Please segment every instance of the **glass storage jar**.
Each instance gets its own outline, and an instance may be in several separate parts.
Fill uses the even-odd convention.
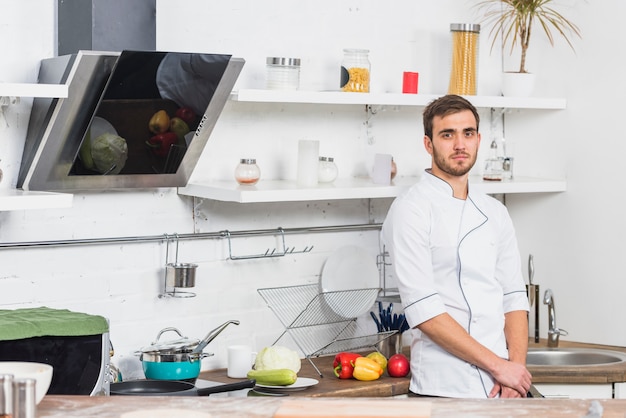
[[[364,92],[366,93],[370,91],[370,72],[371,66],[368,55],[370,50],[364,49],[344,49],[344,57],[341,66],[340,89],[345,92]]]
[[[480,30],[480,24],[461,24],[458,23],[449,25],[452,35],[452,57],[450,79],[448,93],[460,95],[477,95],[478,49],[478,41]]]
[[[273,90],[296,90],[299,88],[300,66],[301,59],[299,58],[267,57],[266,62],[266,88]]]
[[[319,156],[319,162],[318,181],[321,183],[330,183],[334,181],[337,177],[338,173],[338,169],[332,157],[327,157]]]
[[[241,185],[253,185],[257,183],[260,178],[260,169],[256,163],[256,159],[241,159],[235,170],[235,178],[237,182]]]

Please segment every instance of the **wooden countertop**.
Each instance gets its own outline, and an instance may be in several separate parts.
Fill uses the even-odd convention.
[[[335,377],[332,367],[335,355],[313,358],[314,365],[322,372],[323,378],[318,374],[308,360],[304,359],[298,376],[317,379],[320,383],[302,391],[290,392],[290,396],[320,397],[386,397],[404,394],[408,393],[409,383],[409,377],[401,378],[389,377],[386,373],[377,380],[368,382],[351,379],[339,379]],[[240,380],[227,377],[226,368],[200,373],[199,379],[228,383]]]
[[[289,396],[318,397],[386,397],[404,394],[408,393],[410,376],[403,378],[392,378],[385,373],[380,379],[370,382],[363,382],[352,379],[346,380],[337,379],[333,374],[332,365],[335,356],[327,356],[312,359],[324,377],[320,378],[319,375],[306,359],[302,361],[302,367],[297,376],[319,379],[319,384],[298,392],[291,392]],[[529,370],[533,376],[533,383],[576,383],[580,384],[626,382],[626,362],[621,364],[577,367],[555,367],[529,366]],[[199,378],[208,380],[228,383],[236,380],[227,377],[225,368],[213,371],[202,372]],[[559,347],[574,347],[607,349],[626,352],[626,347],[620,347],[561,341]],[[533,342],[529,343],[530,348],[547,348],[547,341],[542,340],[537,344]],[[408,354],[408,346],[404,350]]]
[[[593,401],[589,400],[563,399],[492,399],[476,400],[393,398],[382,399],[362,398],[277,398],[273,397],[255,398],[224,398],[175,396],[167,397],[141,396],[124,396],[102,397],[47,395],[37,407],[37,418],[123,418],[128,417],[155,418],[155,411],[167,412],[176,417],[194,416],[203,413],[208,417],[249,418],[266,418],[273,417],[283,403],[292,401],[296,399],[300,402],[311,402],[310,411],[328,412],[329,416],[350,416],[350,404],[362,407],[369,401],[388,402],[389,408],[383,417],[404,416],[393,412],[417,409],[417,403],[423,408],[430,407],[430,417],[435,418],[479,417],[483,418],[548,416],[553,418],[582,417],[586,415]],[[600,400],[604,418],[623,417],[626,410],[626,400]],[[340,402],[349,411],[342,415],[328,409],[330,401]],[[372,414],[367,416],[374,417],[381,416]]]

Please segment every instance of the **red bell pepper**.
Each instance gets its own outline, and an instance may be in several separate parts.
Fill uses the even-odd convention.
[[[178,136],[173,132],[167,132],[158,134],[150,138],[146,143],[150,147],[152,151],[156,156],[165,157],[167,156],[170,150],[171,146],[178,142]]]
[[[353,373],[355,365],[355,361],[357,357],[362,357],[359,353],[346,352],[341,353],[337,354],[334,360],[333,367],[335,376],[341,379],[349,379],[353,377]]]

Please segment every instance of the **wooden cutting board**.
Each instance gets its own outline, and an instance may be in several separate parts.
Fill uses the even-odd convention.
[[[357,398],[324,400],[320,399],[303,399],[284,400],[274,416],[276,418],[289,418],[293,417],[302,418],[352,417],[367,418],[429,418],[431,414],[431,402],[415,399],[361,399]]]

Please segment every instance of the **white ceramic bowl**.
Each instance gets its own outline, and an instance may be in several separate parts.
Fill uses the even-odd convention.
[[[0,374],[12,374],[15,380],[20,379],[32,378],[36,380],[36,387],[35,392],[37,405],[41,401],[46,394],[51,383],[53,372],[53,367],[47,364],[32,362],[6,361],[0,361]]]

